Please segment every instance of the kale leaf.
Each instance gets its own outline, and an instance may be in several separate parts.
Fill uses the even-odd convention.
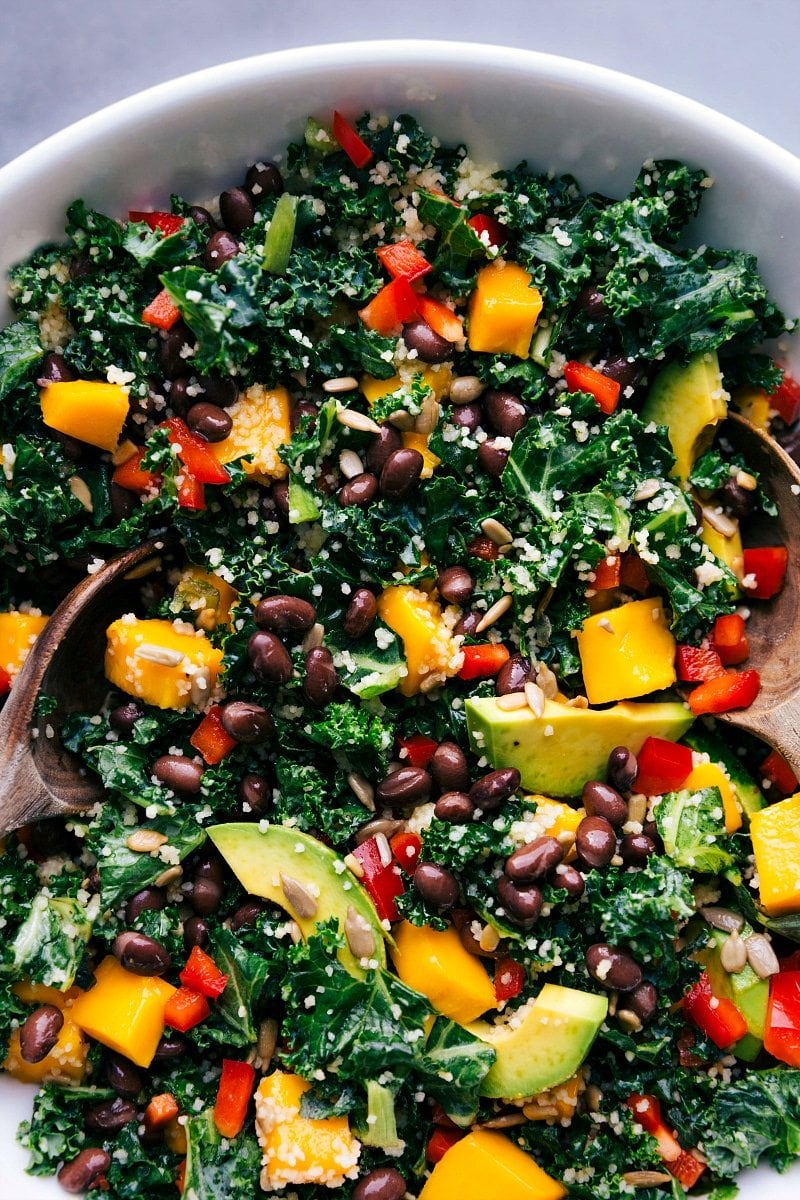
[[[800,1070],[781,1068],[772,1070],[748,1072],[746,1076],[720,1088],[716,1093],[709,1118],[709,1133],[703,1138],[703,1150],[712,1169],[722,1175],[736,1175],[744,1168],[754,1166],[763,1159],[779,1170],[785,1170],[800,1153]]]
[[[215,1126],[213,1110],[209,1108],[195,1117],[191,1117],[186,1124],[188,1146],[184,1193],[194,1200],[227,1200],[235,1196],[253,1196],[257,1194],[260,1165],[260,1151],[255,1137],[248,1131],[233,1139],[224,1139]]]
[[[677,867],[700,873],[716,874],[734,865],[733,841],[725,835],[723,803],[719,790],[713,786],[694,792],[686,790],[666,794],[659,800],[655,810],[655,817],[659,833],[664,842],[665,854]]]

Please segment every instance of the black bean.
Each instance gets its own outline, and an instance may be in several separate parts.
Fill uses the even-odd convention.
[[[653,841],[657,852],[663,852],[663,842],[658,830],[657,824],[654,820],[644,821],[642,832]]]
[[[232,406],[238,400],[239,390],[236,381],[229,375],[203,375],[198,378],[197,383],[201,390],[204,401],[224,409]]]
[[[199,918],[213,914],[219,909],[223,898],[223,883],[213,878],[200,878],[195,880],[187,897],[189,903]],[[192,939],[199,936],[203,942],[207,939],[208,930],[206,926],[205,931],[199,926],[192,926],[188,933],[188,939]],[[186,943],[188,920],[184,925],[184,939]]]
[[[190,408],[196,402],[196,397],[189,395],[190,382],[188,377],[182,375],[166,382],[170,385],[164,389],[168,400],[169,407],[173,413],[181,418],[185,418]]]
[[[368,588],[359,588],[353,594],[345,613],[343,621],[343,628],[348,637],[356,639],[365,635],[372,626],[377,615],[377,601],[373,593]]]
[[[471,798],[478,808],[484,811],[490,811],[498,807],[515,792],[520,785],[521,778],[520,773],[516,768],[500,768],[489,773],[474,783],[469,792]]]
[[[63,1165],[58,1172],[57,1177],[59,1182],[64,1190],[72,1194],[78,1194],[86,1191],[105,1174],[111,1164],[111,1157],[103,1148],[94,1147],[84,1149],[71,1161]]]
[[[583,876],[574,866],[562,863],[556,867],[552,877],[552,883],[554,887],[561,888],[567,892],[569,898],[573,900],[579,898],[585,890],[585,882]]]
[[[42,362],[36,383],[40,386],[44,386],[50,383],[70,382],[78,379],[78,374],[66,361],[61,354],[54,352],[46,355]]]
[[[656,846],[653,840],[644,833],[630,834],[623,837],[620,844],[619,853],[626,865],[642,865],[656,850]]]
[[[171,1031],[162,1036],[157,1046],[154,1056],[154,1061],[166,1062],[175,1061],[184,1055],[188,1049],[188,1041],[179,1034]],[[197,920],[197,918],[190,918],[190,920]]]
[[[495,693],[499,696],[506,695],[523,691],[525,684],[531,676],[531,661],[518,654],[513,654],[500,670],[495,680]]]
[[[299,401],[293,406],[290,416],[290,427],[293,433],[299,428],[302,418],[307,417],[312,419],[308,422],[307,428],[310,432],[314,427],[319,413],[319,409],[317,405],[310,401]]]
[[[530,928],[536,921],[540,914],[543,902],[542,892],[535,884],[520,885],[502,875],[497,884],[497,890],[498,896],[509,918],[524,928]]]
[[[505,862],[504,872],[513,882],[531,882],[544,878],[562,861],[565,851],[555,837],[541,836],[514,851]]]
[[[366,453],[366,463],[368,467],[374,474],[379,475],[391,454],[402,447],[402,437],[396,428],[385,423],[380,429],[380,433],[373,436]]]
[[[419,319],[404,325],[402,337],[408,350],[416,351],[419,360],[428,363],[440,363],[452,358],[454,351],[454,345],[434,331],[426,321]]]
[[[20,1054],[25,1061],[32,1064],[41,1062],[55,1046],[64,1023],[63,1012],[53,1005],[42,1005],[29,1015],[20,1028]]]
[[[245,186],[257,203],[267,196],[280,196],[284,190],[284,184],[279,168],[271,161],[259,161],[248,168],[245,178]]]
[[[482,400],[484,411],[495,432],[504,437],[512,437],[523,428],[528,419],[529,411],[526,405],[517,397],[509,392],[489,389],[483,393]]]
[[[638,765],[636,757],[632,751],[623,746],[618,746],[610,753],[608,761],[608,779],[610,784],[620,792],[625,792],[631,790],[635,782],[638,771]]]
[[[236,257],[241,251],[239,240],[226,230],[219,230],[211,235],[206,245],[204,253],[204,264],[207,270],[212,271],[218,270],[224,263]]]
[[[220,214],[225,227],[235,234],[239,234],[254,224],[255,207],[249,193],[243,188],[234,187],[223,191],[219,197]]]
[[[439,744],[435,750],[429,765],[429,770],[438,787],[443,791],[466,791],[470,784],[470,776],[468,764],[465,754],[457,744],[451,741],[446,741]]]
[[[259,915],[263,912],[265,907],[262,901],[252,897],[245,900],[236,910],[232,916],[230,922],[231,928],[234,932],[245,926],[253,924]]]
[[[172,960],[166,947],[159,942],[143,933],[136,933],[132,928],[116,935],[111,949],[126,971],[130,971],[133,975],[162,975],[172,967]]]
[[[732,476],[720,490],[719,496],[723,505],[732,516],[738,519],[745,518],[751,514],[755,508],[757,496],[755,491],[742,488]]]
[[[128,899],[125,909],[125,921],[127,925],[133,925],[138,917],[145,911],[162,911],[166,904],[166,894],[163,888],[150,886],[141,890]]]
[[[111,710],[109,714],[109,723],[117,732],[130,735],[137,721],[144,717],[144,709],[137,701],[131,700]]]
[[[379,783],[376,794],[378,799],[384,806],[401,808],[426,802],[432,786],[431,776],[424,769],[411,766],[403,766],[387,776]]]
[[[319,646],[308,651],[305,656],[305,668],[306,674],[303,684],[303,692],[306,698],[313,704],[319,706],[327,705],[332,699],[339,684],[339,679],[331,652],[325,646]]]
[[[448,419],[451,424],[473,433],[481,425],[482,415],[482,407],[477,403],[467,403],[453,408],[448,415]]]
[[[211,232],[216,231],[218,227],[216,222],[211,213],[205,207],[197,205],[193,205],[188,208],[188,215],[199,228]]]
[[[130,517],[137,506],[137,497],[135,493],[109,480],[108,489],[109,499],[112,515],[118,523]]]
[[[194,343],[194,337],[185,325],[181,322],[162,334],[159,342],[157,354],[159,363],[165,377],[170,380],[185,375],[187,367],[187,358],[185,353],[181,353],[185,347],[192,347]]]
[[[456,877],[447,869],[437,864],[428,862],[420,862],[414,872],[413,879],[414,887],[426,902],[440,909],[450,908],[457,902],[459,895],[459,887]]]
[[[597,868],[607,865],[616,852],[616,836],[613,828],[606,818],[599,816],[588,816],[581,821],[576,833],[576,849],[582,861],[590,868]]]
[[[624,824],[628,818],[628,807],[626,802],[617,790],[610,785],[596,780],[591,780],[584,784],[582,792],[582,804],[589,816],[603,817],[613,826],[618,827]]]
[[[257,815],[262,815],[268,808],[272,801],[272,788],[270,782],[266,777],[253,773],[248,773],[239,781],[238,794],[240,800],[249,806],[250,810]]]
[[[387,1167],[381,1167],[374,1169],[360,1179],[352,1194],[353,1200],[401,1200],[407,1190],[406,1180],[395,1168]]]
[[[403,499],[416,486],[424,466],[424,460],[419,451],[408,448],[401,448],[391,453],[386,461],[381,472],[379,485],[382,496],[391,500]]]
[[[602,374],[620,384],[621,389],[633,387],[640,381],[642,374],[642,368],[639,362],[622,355],[615,355],[607,357],[602,367]]]
[[[95,1106],[87,1111],[85,1115],[85,1125],[90,1132],[113,1134],[120,1131],[125,1125],[138,1117],[138,1111],[135,1105],[122,1097],[118,1097]]]
[[[266,630],[260,630],[249,637],[247,649],[248,656],[255,675],[262,681],[278,685],[287,683],[292,676],[293,670],[291,659],[285,647],[276,635]]]
[[[376,475],[370,472],[362,472],[350,479],[343,485],[338,494],[339,504],[343,507],[355,506],[362,507],[367,507],[374,501],[378,490],[378,479]]]
[[[436,579],[436,586],[441,596],[447,603],[462,606],[472,595],[474,588],[474,579],[468,570],[461,566],[452,566],[441,572]]]
[[[187,424],[191,430],[210,443],[220,442],[227,438],[232,428],[232,418],[222,407],[206,402],[197,402],[189,410],[186,417]]]
[[[579,291],[576,301],[578,308],[591,318],[597,319],[607,315],[607,310],[603,296],[595,283],[589,282]]]
[[[129,1099],[134,1099],[140,1094],[143,1088],[142,1076],[134,1065],[120,1055],[113,1054],[108,1057],[105,1066],[105,1073],[107,1081],[110,1087],[119,1094]]]
[[[625,1006],[635,1012],[643,1023],[649,1022],[655,1015],[658,1003],[658,995],[655,986],[648,981],[643,981],[626,996]]]
[[[69,461],[77,463],[83,460],[87,453],[92,452],[86,443],[82,442],[59,431],[53,429],[48,432],[60,445],[65,456]]]
[[[167,787],[179,793],[190,794],[196,794],[200,792],[204,770],[202,766],[185,756],[167,754],[158,758],[153,765],[152,774]]]
[[[290,504],[289,497],[289,485],[287,480],[278,480],[273,483],[270,490],[276,511],[286,517],[289,513]]]
[[[207,944],[209,935],[209,928],[207,923],[200,914],[186,918],[183,924],[183,938],[185,949],[189,951],[196,946],[202,948]],[[194,885],[193,893],[189,897],[191,903],[194,898],[193,894],[198,886],[202,886],[202,891],[207,895],[215,887],[211,881],[203,880]],[[211,908],[211,912],[216,911]]]
[[[609,990],[628,992],[638,988],[642,981],[642,972],[640,967],[630,955],[615,947],[605,943],[598,943],[589,947],[585,955],[587,969],[594,980]]]
[[[255,623],[259,628],[276,633],[304,633],[315,623],[317,614],[313,605],[301,598],[287,595],[279,595],[262,599],[257,605],[254,614]]]
[[[234,700],[227,703],[222,710],[221,722],[226,732],[240,743],[249,744],[258,744],[268,740],[274,729],[274,723],[271,714],[261,706],[251,701]]]
[[[499,446],[496,439],[487,438],[478,448],[477,457],[478,466],[488,475],[493,478],[498,478],[502,475],[509,457],[509,450]]]
[[[89,253],[87,248],[76,255],[69,261],[69,274],[71,279],[79,279],[90,275],[94,272],[95,263],[94,259]]]
[[[462,616],[455,626],[453,632],[457,635],[471,638],[477,636],[477,627],[480,623],[484,614],[479,612],[469,611]]]
[[[467,793],[460,791],[449,791],[442,794],[436,802],[434,814],[437,819],[454,824],[464,824],[470,821],[474,814],[475,806]]]

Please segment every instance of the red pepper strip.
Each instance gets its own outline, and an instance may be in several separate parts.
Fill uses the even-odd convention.
[[[142,313],[142,322],[168,331],[181,317],[180,311],[174,303],[166,289],[162,289],[145,308]]]
[[[755,670],[750,669],[739,672],[730,669],[724,675],[700,684],[688,697],[688,704],[695,716],[706,714],[721,713],[749,707],[757,697],[761,687],[760,674]]]
[[[392,852],[401,869],[407,874],[412,874],[416,867],[420,856],[422,844],[420,837],[412,832],[404,831],[398,833],[391,838],[389,842]]]
[[[434,1164],[439,1162],[450,1148],[464,1136],[465,1131],[455,1128],[437,1128],[428,1142],[426,1149],[426,1157],[427,1161]]]
[[[678,679],[682,682],[693,683],[703,683],[710,679],[714,679],[726,674],[718,653],[709,647],[699,647],[679,645],[676,651],[676,667]]]
[[[182,419],[173,416],[160,426],[167,429],[171,444],[179,447],[178,456],[198,483],[209,484],[226,484],[230,478],[224,466],[220,463],[204,439],[191,431]]]
[[[768,780],[773,787],[785,796],[794,795],[800,785],[788,763],[777,750],[772,750],[760,765],[760,770],[764,779]]]
[[[485,536],[479,535],[467,544],[466,548],[468,553],[485,561],[496,561],[500,555],[500,549],[497,543]]]
[[[753,586],[744,586],[748,596],[760,599],[770,599],[783,589],[788,561],[788,549],[784,546],[773,546],[744,549],[744,579],[752,575],[755,579]]]
[[[749,657],[749,646],[744,619],[739,614],[735,613],[717,617],[709,639],[712,646],[717,653],[724,667],[738,665]]]
[[[182,986],[171,995],[165,1007],[164,1014],[165,1023],[180,1032],[185,1032],[199,1024],[209,1016],[211,1010],[205,997],[195,990]]]
[[[384,286],[377,294],[358,314],[364,324],[370,329],[387,336],[395,331],[403,324],[410,321],[417,313],[418,298],[407,279],[401,277]]]
[[[497,219],[487,214],[479,213],[469,218],[467,223],[482,241],[488,240],[488,244],[492,247],[499,249],[506,245],[509,239],[508,229]],[[488,238],[483,238],[485,233]]]
[[[694,767],[692,751],[687,747],[656,737],[647,737],[637,756],[638,772],[635,784],[636,791],[651,795],[658,795],[679,789]]]
[[[764,1040],[764,1048],[777,1059],[794,1067],[800,1067],[800,970],[784,970],[770,978],[770,989]]]
[[[175,1182],[177,1188],[180,1194],[183,1195],[185,1188],[185,1181],[187,1165],[187,1160],[185,1157],[179,1165],[176,1173]]]
[[[392,278],[403,278],[410,282],[426,274],[431,270],[432,266],[424,256],[409,239],[403,239],[397,242],[378,247],[376,253],[383,266]]]
[[[600,408],[605,414],[612,414],[618,405],[620,393],[620,384],[592,367],[573,360],[566,363],[564,367],[564,376],[569,390],[584,392],[592,395]]]
[[[145,223],[154,231],[158,230],[166,236],[176,233],[184,224],[184,218],[178,214],[162,211],[137,211],[128,212],[129,221],[139,223]]]
[[[525,971],[522,965],[508,956],[497,960],[494,971],[494,986],[496,998],[498,1003],[506,1001],[519,995],[523,988],[525,980]]]
[[[596,591],[608,590],[618,587],[620,583],[621,560],[619,555],[602,558],[592,569],[594,579],[591,584],[592,589]]]
[[[402,878],[386,838],[380,835],[370,837],[351,852],[363,869],[365,875],[361,881],[371,898],[381,920],[396,921],[399,917],[396,900],[405,890]]]
[[[5,668],[0,666],[0,696],[7,694],[11,688],[11,677]]]
[[[463,647],[464,663],[458,674],[462,680],[470,680],[480,678],[486,678],[495,676],[510,658],[510,651],[502,643],[488,643]]]
[[[149,491],[158,487],[160,483],[160,476],[142,469],[140,465],[146,452],[144,447],[138,447],[131,456],[116,467],[112,476],[112,483],[131,491],[142,493]]]
[[[695,982],[683,998],[683,1010],[686,1016],[701,1029],[703,1033],[721,1049],[727,1049],[747,1034],[747,1024],[741,1012],[732,1001],[714,995],[707,972],[703,972],[699,979]]]
[[[255,1078],[255,1068],[248,1062],[227,1059],[223,1059],[221,1075],[215,1104],[213,1112],[215,1125],[222,1136],[229,1139],[237,1137],[244,1125],[250,1101],[253,1094]]]
[[[644,1094],[632,1094],[626,1102],[632,1113],[634,1121],[640,1125],[657,1140],[660,1156],[665,1163],[676,1162],[683,1152],[678,1141],[668,1129],[661,1116],[660,1103],[656,1097]]]
[[[777,412],[784,422],[788,425],[793,425],[800,415],[800,383],[796,382],[789,374],[784,371],[782,381],[777,390],[769,395],[770,407]]]
[[[162,1093],[151,1098],[144,1112],[144,1124],[151,1130],[162,1128],[172,1120],[179,1115],[180,1109],[174,1096],[170,1093]]]
[[[673,1162],[665,1164],[668,1170],[677,1180],[684,1189],[688,1190],[695,1185],[706,1169],[706,1164],[702,1162],[689,1151],[682,1151],[678,1159]]]
[[[369,147],[361,138],[353,127],[338,111],[334,111],[332,128],[333,136],[345,153],[357,168],[363,168],[373,158],[373,153]]]
[[[620,570],[620,585],[624,588],[644,595],[650,591],[650,583],[644,563],[638,555],[631,550],[622,555]]]
[[[202,756],[207,765],[215,765],[222,761],[239,743],[227,732],[222,723],[222,706],[215,705],[210,708],[192,734],[189,739],[190,743]]]
[[[181,982],[184,986],[208,998],[218,999],[228,983],[229,976],[223,973],[211,957],[198,946],[194,946],[184,967],[179,976]]]
[[[463,321],[444,303],[425,295],[418,295],[417,300],[417,309],[419,314],[436,333],[447,341],[455,343],[461,340],[464,336]]]
[[[190,510],[205,510],[206,506],[204,485],[193,476],[187,467],[183,466],[177,478],[177,496],[179,507]]]
[[[397,741],[400,748],[400,759],[407,759],[412,766],[424,769],[428,766],[438,745],[435,740],[419,733],[415,733],[406,738],[398,737]]]

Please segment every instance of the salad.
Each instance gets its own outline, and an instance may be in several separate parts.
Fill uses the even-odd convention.
[[[103,800],[81,815],[9,832],[0,857],[0,1041],[5,1071],[42,1087],[20,1132],[34,1175],[56,1174],[67,1192],[203,1200],[281,1192],[306,1200],[339,1194],[361,1200],[556,1200],[560,1197],[734,1195],[737,1175],[762,1160],[784,1170],[800,1151],[800,850],[798,781],[777,753],[712,721],[758,696],[759,676],[748,660],[747,616],[784,586],[786,547],[747,545],[748,518],[775,513],[757,475],[724,438],[729,405],[791,441],[800,409],[800,388],[760,346],[794,328],[767,296],[752,255],[686,244],[709,178],[678,161],[647,162],[625,198],[582,193],[575,178],[476,165],[463,147],[444,147],[409,115],[348,121],[336,112],[330,124],[309,120],[302,140],[202,206],[177,195],[163,211],[131,211],[121,220],[72,203],[63,244],[43,246],[10,273],[16,320],[0,333],[3,464],[0,691],[7,694],[55,603],[118,552],[151,539],[158,557],[132,605],[106,629],[106,700],[98,711],[64,715],[51,695],[38,697],[37,715],[104,785]]]

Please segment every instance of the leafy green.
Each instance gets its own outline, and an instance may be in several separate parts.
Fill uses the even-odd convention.
[[[226,371],[243,363],[256,349],[256,344],[242,332],[258,322],[260,311],[258,292],[262,277],[261,263],[254,257],[239,255],[224,263],[216,274],[195,266],[177,266],[161,277],[161,281],[186,323],[199,340],[199,350],[192,363],[199,372],[217,368]]]
[[[126,899],[152,884],[166,869],[168,863],[157,855],[144,854],[131,850],[127,844],[133,826],[126,822],[124,816],[109,806],[99,821],[90,826],[86,840],[87,847],[96,854],[101,886],[101,898],[104,909],[114,909],[121,900]],[[147,828],[161,833],[166,837],[172,853],[176,852],[180,862],[206,841],[206,834],[192,812],[179,812],[173,815],[160,815],[147,822]]]
[[[370,775],[386,770],[389,752],[394,740],[394,729],[378,715],[347,701],[335,701],[328,705],[323,716],[309,722],[305,729],[306,736],[314,743],[334,752],[341,751],[345,753],[348,761],[357,769]]]
[[[74,1158],[84,1147],[86,1140],[83,1111],[85,1102],[100,1103],[114,1094],[109,1090],[91,1087],[65,1087],[52,1082],[45,1082],[35,1097],[31,1119],[20,1124],[18,1139],[21,1145],[30,1151],[31,1159],[27,1171],[33,1175],[48,1175],[53,1173],[60,1163]]]
[[[724,814],[722,799],[718,789],[711,786],[694,792],[686,790],[666,794],[659,800],[655,809],[655,817],[659,833],[664,843],[665,853],[677,867],[701,873],[711,874],[723,871],[735,863],[731,839],[725,835]]]
[[[21,381],[27,377],[33,364],[39,361],[43,356],[38,327],[30,321],[20,320],[5,327],[0,333],[0,400],[4,399]]]
[[[215,1126],[213,1110],[209,1108],[186,1122],[188,1147],[184,1194],[192,1200],[229,1200],[230,1196],[256,1196],[260,1166],[260,1152],[255,1138],[249,1131],[232,1140],[223,1138]]]
[[[268,960],[245,949],[230,930],[219,928],[213,934],[208,951],[221,971],[228,976],[228,982],[221,996],[214,1006],[213,1021],[204,1025],[204,1032],[221,1043],[245,1047],[257,1042],[257,1029],[252,1016],[271,969]]]
[[[179,1164],[179,1157],[164,1145],[156,1146],[149,1145],[139,1137],[137,1122],[133,1121],[128,1124],[108,1144],[108,1150],[111,1155],[111,1163],[106,1176],[110,1189],[103,1194],[111,1200],[138,1200],[144,1192],[150,1200],[173,1200],[176,1186],[175,1182]]]
[[[708,1120],[709,1132],[703,1137],[703,1149],[713,1170],[724,1176],[733,1175],[764,1160],[779,1170],[785,1170],[800,1153],[800,1070],[783,1068],[766,1071],[750,1071],[746,1076],[720,1088],[716,1094]]]
[[[28,916],[17,932],[12,948],[14,969],[18,975],[25,975],[32,981],[67,991],[72,985],[83,957],[85,945],[91,935],[92,922],[83,906],[76,900],[66,897],[53,897],[45,889],[33,899]]]

